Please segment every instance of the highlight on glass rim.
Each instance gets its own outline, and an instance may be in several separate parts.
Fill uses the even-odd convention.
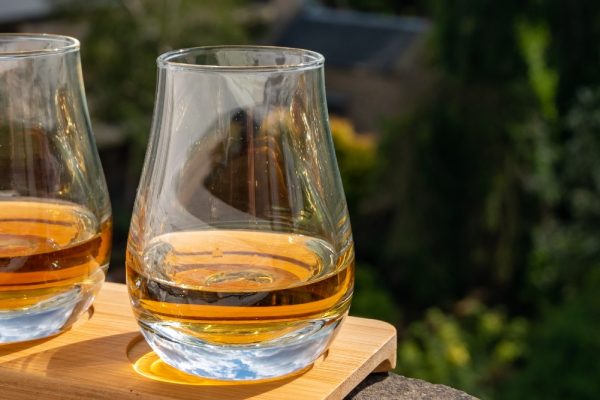
[[[600,38],[600,5],[588,2],[403,1],[276,0],[0,1],[0,380],[8,398],[27,398],[28,389],[48,398],[72,391],[86,396],[190,398],[194,394],[217,398],[366,398],[375,392],[401,399],[403,387],[424,397],[502,399],[596,399],[600,373],[594,355],[599,348],[600,231],[598,227],[600,123],[600,55],[593,46]]]

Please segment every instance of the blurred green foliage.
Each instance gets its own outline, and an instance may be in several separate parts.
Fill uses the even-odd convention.
[[[334,116],[330,118],[330,124],[339,170],[343,171],[342,178],[344,189],[350,211],[355,212],[359,202],[367,195],[370,183],[369,178],[373,174],[376,163],[377,150],[375,137],[370,134],[356,132],[350,120],[343,118]]]
[[[555,212],[548,213],[533,230],[534,242],[530,260],[527,291],[531,301],[537,304],[538,314],[531,335],[527,340],[528,351],[521,368],[516,369],[499,394],[501,398],[511,399],[521,397],[526,393],[529,399],[596,399],[600,390],[600,367],[596,355],[600,350],[600,247],[600,140],[600,90],[583,88],[575,97],[573,106],[563,119],[563,129],[570,134],[562,139],[560,167],[555,176],[560,195]]]
[[[563,303],[553,307],[548,307],[534,326],[527,342],[527,354],[521,367],[512,372],[512,376],[504,382],[503,387],[497,389],[499,399],[597,399],[600,391],[600,365],[597,361],[597,355],[600,350],[600,301],[598,295],[598,276],[596,276],[595,283]]]
[[[489,309],[478,301],[471,299],[462,302],[460,316],[446,314],[435,308],[427,310],[424,320],[413,322],[408,328],[405,339],[400,344],[398,354],[399,372],[411,376],[416,376],[434,382],[443,382],[454,387],[459,387],[471,394],[484,398],[489,396],[506,372],[507,368],[524,354],[525,348],[524,340],[528,332],[528,321],[521,317],[509,319],[504,311],[497,309]]]
[[[431,66],[437,77],[430,94],[405,118],[386,121],[367,192],[359,201],[353,217],[359,260],[377,267],[378,287],[387,288],[402,311],[398,372],[454,386],[486,398],[596,399],[600,376],[595,358],[600,340],[598,293],[600,289],[600,86],[599,53],[592,44],[600,40],[600,3],[580,1],[433,1],[424,3],[433,23],[429,44]]]
[[[381,286],[381,282],[384,280],[377,269],[367,264],[359,264],[356,267],[356,273],[355,290],[352,301],[351,314],[357,316],[372,318],[386,321],[395,325],[399,325],[402,320],[402,316],[399,308],[390,292],[386,288]]]

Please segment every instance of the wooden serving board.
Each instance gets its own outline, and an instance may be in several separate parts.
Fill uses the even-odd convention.
[[[327,354],[310,369],[296,376],[262,383],[232,383],[206,380],[182,373],[163,363],[146,347],[131,312],[125,285],[106,283],[98,296],[89,317],[79,322],[71,330],[54,337],[21,344],[0,345],[0,399],[26,400],[135,399],[154,400],[177,399],[261,399],[282,400],[341,399],[371,372],[388,370],[394,367],[396,359],[396,332],[393,326],[380,321],[353,317],[347,318]]]

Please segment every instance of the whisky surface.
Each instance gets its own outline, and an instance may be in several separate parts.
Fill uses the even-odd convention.
[[[175,325],[182,333],[193,336],[208,342],[224,344],[246,344],[275,339],[316,321],[338,320],[348,309],[353,285],[353,251],[351,247],[338,255],[324,240],[296,234],[221,230],[217,231],[191,231],[166,234],[153,239],[140,255],[129,246],[127,257],[127,270],[129,290],[133,299],[134,309],[141,323]]]
[[[71,289],[75,286],[85,286],[89,280],[93,280],[92,286],[104,277],[104,270],[107,266],[111,245],[111,223],[110,218],[100,223],[87,208],[69,202],[22,199],[0,200],[0,312],[22,309],[35,305]]]

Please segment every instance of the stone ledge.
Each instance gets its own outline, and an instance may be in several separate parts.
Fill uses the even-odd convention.
[[[409,378],[392,373],[372,373],[364,380],[344,399],[347,400],[434,400],[440,399],[447,400],[475,400],[476,398],[461,391],[439,384],[434,384],[421,380]]]

